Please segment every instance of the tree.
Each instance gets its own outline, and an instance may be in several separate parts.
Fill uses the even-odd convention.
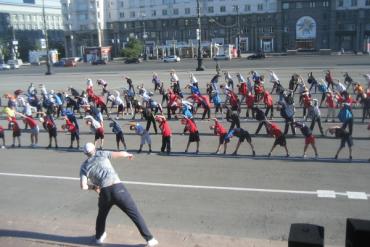
[[[135,58],[139,57],[142,53],[143,49],[143,44],[137,39],[130,39],[126,46],[126,48],[122,49],[122,56],[124,57],[131,58]]]

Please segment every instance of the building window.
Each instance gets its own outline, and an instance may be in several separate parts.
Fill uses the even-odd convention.
[[[220,6],[220,12],[222,13],[226,12],[226,6]]]
[[[282,8],[285,9],[289,9],[290,5],[289,7],[290,4],[285,2],[284,4],[283,2]]]
[[[213,6],[209,6],[208,9],[208,13],[214,13],[214,7]]]
[[[156,16],[156,10],[152,10],[151,14],[152,16]]]
[[[179,9],[175,8],[174,10],[173,8],[173,13],[174,15],[178,15],[179,13]]]
[[[329,7],[329,1],[323,1],[323,7]],[[356,1],[357,3],[357,0]]]
[[[370,6],[370,0],[366,0],[365,4],[366,6]]]
[[[263,4],[258,4],[257,6],[257,10],[260,11],[264,10],[263,9]]]
[[[316,6],[316,2],[312,1],[310,3],[310,8],[315,8]]]
[[[297,10],[298,9],[303,8],[303,3],[301,2],[297,2],[296,5]]]
[[[162,11],[162,15],[165,16],[167,16],[168,12],[167,13],[167,9],[163,9]]]
[[[124,18],[124,12],[120,12],[120,18]]]
[[[233,5],[232,8],[234,13],[237,13],[239,10],[239,6],[237,5]]]
[[[130,12],[130,17],[133,18],[135,17],[135,12],[133,11]]]
[[[185,14],[188,15],[190,14],[190,8],[185,8]]]
[[[351,0],[351,6],[353,7],[357,6],[357,0]]]
[[[250,12],[251,10],[251,6],[249,4],[245,5],[245,9],[244,7],[245,11],[246,12]]]
[[[338,0],[338,7],[343,7],[344,5],[344,0]]]

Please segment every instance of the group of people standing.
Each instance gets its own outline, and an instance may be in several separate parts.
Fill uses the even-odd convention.
[[[160,151],[170,154],[172,149],[172,131],[169,121],[178,118],[184,127],[183,133],[190,132],[185,152],[188,152],[191,143],[196,142],[195,154],[199,153],[200,133],[196,114],[201,111],[201,120],[214,120],[214,124],[210,127],[219,138],[219,144],[215,153],[219,153],[222,144],[226,155],[227,145],[231,138],[235,136],[239,139],[233,154],[236,155],[241,144],[245,141],[250,145],[253,157],[256,153],[251,134],[241,127],[241,118],[251,118],[259,123],[254,135],[258,135],[263,126],[268,134],[276,138],[268,155],[269,157],[277,145],[284,147],[288,157],[287,136],[290,128],[292,135],[296,135],[296,129],[300,129],[305,139],[303,157],[306,157],[306,150],[310,144],[315,152],[315,158],[319,155],[315,144],[314,129],[317,125],[321,135],[333,134],[342,140],[339,150],[334,157],[337,158],[340,151],[347,142],[349,149],[349,158],[352,159],[353,105],[361,105],[363,109],[362,121],[370,117],[370,93],[369,86],[365,87],[351,78],[348,73],[344,73],[344,81],[335,80],[330,70],[326,71],[324,79],[316,80],[312,72],[308,73],[306,81],[299,74],[293,74],[287,88],[284,87],[276,73],[272,71],[267,72],[269,79],[256,71],[249,72],[246,78],[239,72],[234,76],[228,71],[222,71],[219,67],[216,73],[202,89],[195,75],[190,73],[189,82],[183,84],[174,70],[169,73],[170,85],[166,88],[156,72],[151,79],[154,87],[152,93],[142,84],[135,85],[129,76],[123,76],[124,84],[123,89],[110,89],[106,80],[98,79],[95,86],[91,79],[87,80],[86,87],[82,92],[72,86],[63,91],[47,90],[45,85],[40,84],[38,89],[31,83],[25,92],[19,89],[12,94],[3,95],[8,101],[3,110],[8,120],[8,128],[12,130],[13,142],[11,147],[21,146],[20,136],[22,131],[17,120],[22,119],[25,124],[25,129],[29,128],[32,148],[38,145],[39,122],[49,134],[49,149],[53,145],[58,148],[56,119],[61,118],[65,121],[60,127],[70,133],[70,148],[80,147],[80,128],[78,118],[82,118],[94,135],[94,145],[100,149],[104,149],[105,121],[109,121],[109,126],[115,135],[117,150],[121,144],[126,151],[127,145],[124,135],[124,129],[119,120],[129,118],[129,129],[141,137],[138,152],[142,152],[143,145],[148,144],[148,151],[152,153],[152,144],[150,130],[152,126],[156,135],[160,128],[162,135],[162,143]],[[329,127],[325,132],[321,114],[323,103],[327,109],[326,122],[339,120],[341,125]],[[284,121],[285,126],[282,130],[273,120],[275,112],[280,112],[280,116]],[[0,127],[0,138],[3,138],[3,146],[5,148],[4,127]],[[297,116],[296,106],[302,106],[302,117]],[[223,118],[231,124],[227,130],[222,124]],[[138,118],[146,120],[146,127],[135,121]],[[317,92],[322,93],[321,100],[314,98]],[[272,88],[269,92],[266,86],[267,79]],[[370,75],[363,75],[369,84]]]

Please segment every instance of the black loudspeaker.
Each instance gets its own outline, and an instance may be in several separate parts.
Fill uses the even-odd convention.
[[[370,245],[370,220],[353,219],[349,218],[347,219],[346,230],[346,247],[369,247]]]
[[[288,243],[288,247],[323,247],[324,245],[324,227],[316,225],[308,224],[302,224],[296,223],[298,224],[291,224]]]

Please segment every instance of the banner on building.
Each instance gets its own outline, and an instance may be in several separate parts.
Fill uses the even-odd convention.
[[[316,39],[316,31],[317,25],[316,27],[316,22],[312,17],[308,16],[303,16],[297,21],[296,26],[296,39]]]

